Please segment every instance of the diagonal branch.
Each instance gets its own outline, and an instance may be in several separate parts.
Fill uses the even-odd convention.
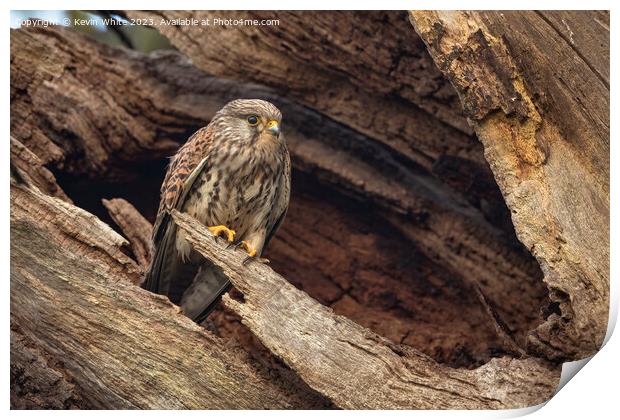
[[[479,409],[524,407],[538,404],[550,398],[559,380],[559,368],[535,358],[517,360],[505,357],[496,359],[475,370],[455,369],[442,366],[423,354],[409,347],[396,345],[344,317],[337,315],[294,287],[269,267],[258,263],[242,264],[245,254],[240,250],[228,250],[216,244],[213,237],[204,226],[186,214],[173,211],[173,219],[187,234],[187,238],[201,254],[222,268],[236,288],[243,293],[243,303],[224,296],[224,303],[241,316],[244,324],[274,353],[285,361],[306,383],[341,407],[350,409],[439,408]]]
[[[152,247],[151,242],[152,226],[135,208],[132,204],[125,200],[120,198],[117,198],[108,200],[104,199],[102,201],[107,210],[114,221],[120,228],[128,240],[135,258],[142,268],[145,270],[152,257]]]

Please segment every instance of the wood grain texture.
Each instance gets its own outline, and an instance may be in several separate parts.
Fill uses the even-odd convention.
[[[135,208],[135,207],[125,200],[116,198],[108,200],[104,199],[102,201],[114,221],[119,227],[129,242],[134,258],[144,271],[146,269],[152,257],[152,226]]]
[[[609,124],[608,53],[609,49],[608,16],[607,12],[564,12],[560,13],[510,12],[411,12],[412,23],[426,43],[438,66],[457,89],[471,123],[485,147],[485,155],[510,208],[517,235],[537,258],[544,272],[552,303],[546,313],[547,320],[528,335],[528,350],[551,359],[579,359],[592,355],[601,345],[606,332],[609,306]]]
[[[197,251],[220,267],[243,296],[240,302],[225,295],[224,303],[240,315],[243,321],[266,346],[288,364],[313,388],[329,398],[340,407],[352,409],[455,408],[463,409],[514,408],[534,405],[549,399],[559,380],[560,369],[538,359],[522,359],[498,358],[475,370],[453,369],[438,364],[427,356],[407,346],[396,345],[344,317],[339,316],[290,284],[265,264],[258,263],[242,264],[246,254],[241,250],[228,250],[216,243],[214,238],[205,227],[188,215],[173,210],[172,214],[177,225],[187,233],[187,237]]]
[[[132,284],[139,269],[138,265],[119,250],[125,241],[94,216],[61,200],[44,195],[35,188],[11,182],[11,324],[20,330],[13,343],[14,347],[26,338],[45,360],[34,367],[25,354],[11,359],[12,371],[21,372],[38,368],[42,371],[14,376],[25,379],[25,384],[47,387],[35,393],[48,404],[70,407],[72,401],[82,401],[79,406],[97,408],[255,408],[318,408],[326,406],[325,400],[308,390],[300,390],[289,383],[278,382],[269,373],[252,365],[244,352],[222,341],[179,313],[179,309],[163,297],[151,294]],[[45,398],[45,391],[54,394],[54,404]],[[36,382],[28,381],[35,376]],[[49,369],[45,365],[57,367]]]
[[[54,196],[71,203],[71,200],[58,184],[55,177],[51,171],[45,167],[41,159],[15,138],[11,136],[10,141],[10,159],[12,172],[18,170],[21,176],[27,176],[29,183],[36,185],[42,191],[51,196]]]
[[[308,106],[325,113],[365,134],[383,132],[382,141],[406,147],[398,148],[427,163],[441,152],[437,141],[465,156],[477,146],[470,136],[462,136],[463,144],[452,143],[452,127],[462,133],[472,133],[459,111],[457,95],[437,71],[419,38],[409,30],[405,12],[358,11],[252,12],[230,11],[127,11],[128,16],[149,19],[176,47],[195,60],[197,66],[217,75],[242,81],[248,80],[274,86],[278,92],[299,100]],[[213,26],[205,30],[197,26],[159,25],[160,21],[180,18],[211,19],[280,19],[278,26]],[[432,140],[425,135],[428,131],[438,135]],[[408,121],[418,121],[410,127]],[[401,101],[390,100],[393,96]]]

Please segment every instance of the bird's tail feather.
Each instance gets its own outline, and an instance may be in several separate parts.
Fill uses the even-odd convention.
[[[180,305],[186,315],[198,323],[202,322],[215,307],[219,301],[220,296],[230,289],[231,284],[220,268],[208,263],[201,265],[192,282],[182,295]]]

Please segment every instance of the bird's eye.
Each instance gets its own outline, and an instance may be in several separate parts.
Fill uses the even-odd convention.
[[[259,120],[258,116],[254,115],[247,117],[247,119],[248,123],[252,126],[254,126],[258,124]]]

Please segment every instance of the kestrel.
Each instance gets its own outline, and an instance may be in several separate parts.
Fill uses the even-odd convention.
[[[216,305],[220,296],[230,288],[230,282],[219,269],[191,248],[191,244],[185,239],[184,232],[177,228],[169,213],[172,208],[191,215],[207,226],[215,236],[223,236],[228,242],[243,247],[252,259],[258,259],[284,219],[288,207],[290,192],[290,157],[283,137],[280,132],[282,114],[271,102],[255,99],[239,99],[226,104],[213,118],[209,124],[196,132],[179,150],[170,163],[161,190],[161,200],[153,232],[154,256],[145,278],[144,287],[153,292],[167,295],[175,303],[179,303],[186,315],[198,322],[202,321]]]

